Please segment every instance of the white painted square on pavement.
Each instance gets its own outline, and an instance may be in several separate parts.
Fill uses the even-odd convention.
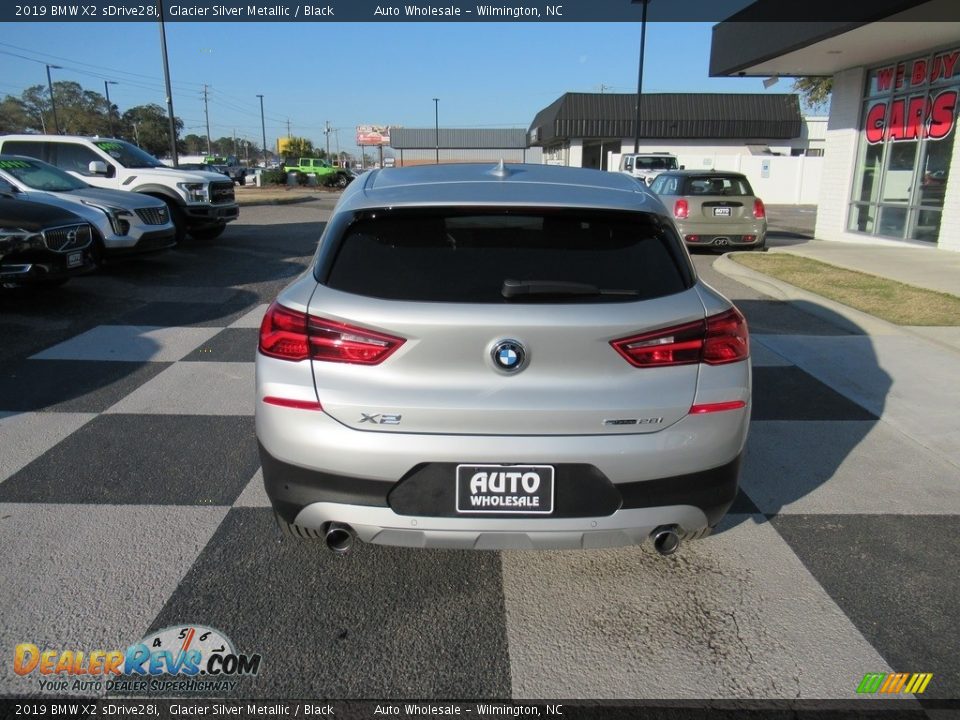
[[[502,553],[503,583],[514,698],[623,698],[853,698],[864,671],[887,672],[888,665],[827,594],[772,526],[759,515],[734,515],[724,521],[725,530],[709,538],[683,544],[677,554],[663,559],[648,546],[599,551],[528,552],[512,551]]]
[[[12,413],[0,413],[0,435],[3,439],[0,455],[0,482],[6,479],[54,446],[95,417],[95,413],[46,413],[34,412]]]
[[[263,304],[256,307],[228,326],[231,328],[259,328],[263,318],[269,305]]]
[[[152,362],[178,361],[222,330],[217,327],[169,327],[110,325],[101,325],[34,355],[31,359],[78,360]]]
[[[106,413],[205,415],[253,415],[255,407],[255,367],[253,363],[222,362],[185,362],[172,365],[109,408]]]

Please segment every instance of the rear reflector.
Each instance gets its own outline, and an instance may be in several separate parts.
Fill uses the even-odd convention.
[[[675,366],[699,363],[718,365],[744,360],[749,357],[749,342],[746,321],[735,307],[725,312],[699,321],[610,341],[611,346],[628,362],[635,367],[652,367]]]
[[[694,243],[699,242],[700,239],[698,235],[695,234],[685,235],[685,240],[688,242],[692,242]]]
[[[270,396],[265,396],[262,400],[264,403],[283,407],[308,410],[322,410],[322,406],[318,401],[300,400]]]
[[[369,365],[376,365],[383,361],[401,346],[406,340],[374,331],[308,315],[282,306],[274,302],[264,316],[260,330],[259,351],[266,356],[293,361],[311,359],[319,361]]]
[[[740,409],[744,408],[747,404],[743,401],[730,401],[726,402],[693,405],[690,409],[689,414],[703,414]]]

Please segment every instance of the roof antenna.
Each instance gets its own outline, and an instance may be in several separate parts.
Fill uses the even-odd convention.
[[[503,178],[507,177],[511,174],[505,167],[503,159],[501,158],[495,168],[490,171],[490,174],[496,177]]]

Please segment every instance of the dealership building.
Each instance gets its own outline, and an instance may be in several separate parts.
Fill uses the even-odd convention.
[[[819,190],[816,237],[826,240],[862,241],[931,246],[960,252],[960,143],[955,142],[960,84],[960,22],[949,21],[959,15],[950,3],[882,0],[871,5],[872,21],[762,22],[756,18],[776,14],[780,0],[759,0],[713,28],[710,71],[713,76],[753,76],[767,78],[810,76],[833,76],[833,91],[825,139],[822,178]]]

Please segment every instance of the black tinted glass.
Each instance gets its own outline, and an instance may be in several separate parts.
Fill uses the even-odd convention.
[[[729,176],[693,176],[686,179],[683,195],[709,195],[732,196],[751,196],[753,193],[749,183],[745,177]]]
[[[522,300],[530,302],[608,302],[655,298],[676,293],[689,287],[691,280],[671,231],[653,216],[642,213],[603,213],[525,210],[516,212],[384,211],[360,213],[347,228],[328,270],[317,273],[330,287],[355,294],[396,300],[499,303],[508,301],[503,296],[504,282],[579,284],[578,293],[534,294]],[[591,286],[602,292],[590,294],[583,286]]]

